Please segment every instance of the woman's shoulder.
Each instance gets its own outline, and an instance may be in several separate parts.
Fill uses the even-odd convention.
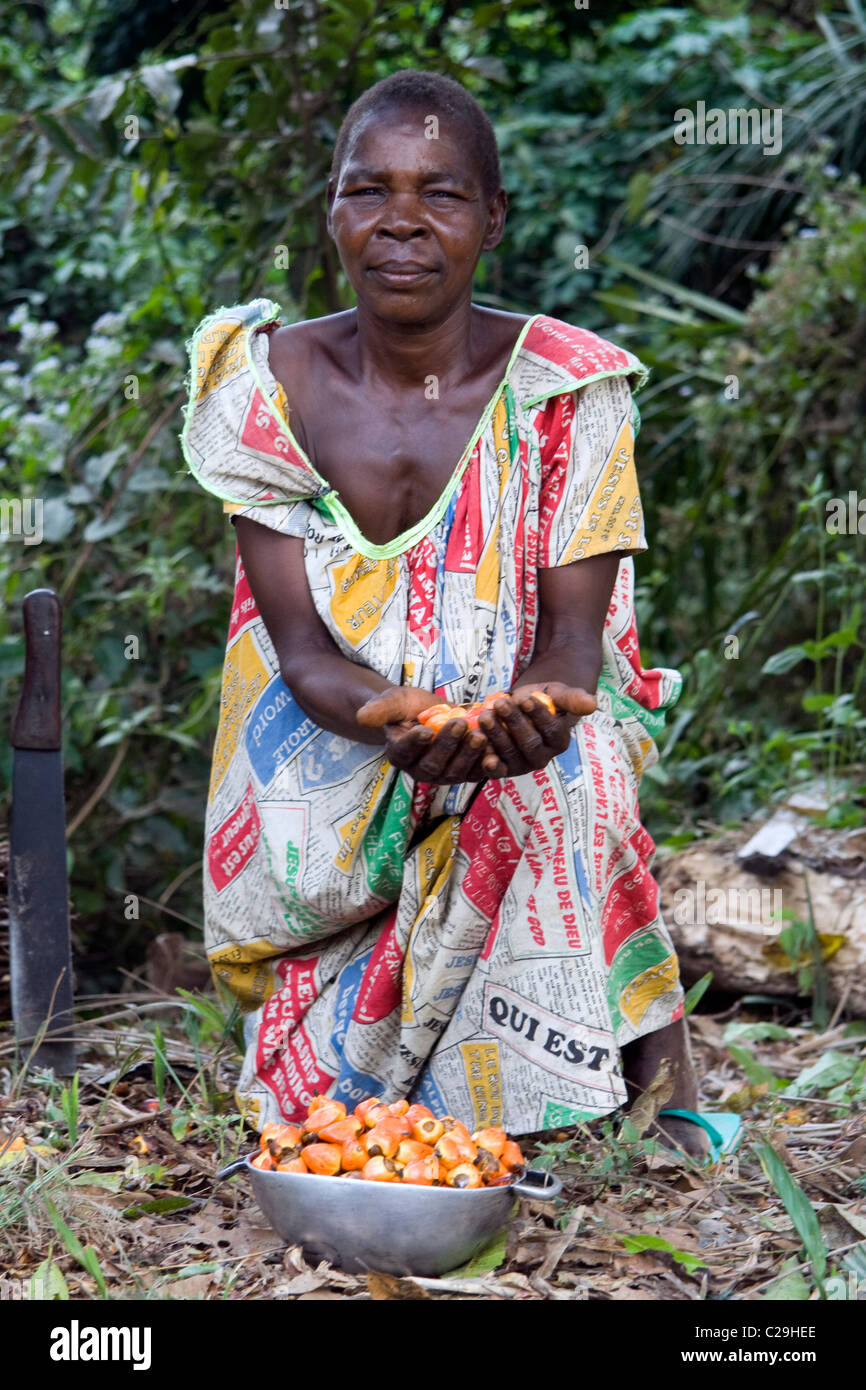
[[[180,437],[181,449],[190,472],[203,487],[234,507],[270,502],[295,502],[320,496],[327,486],[315,473],[289,433],[280,384],[268,369],[269,340],[281,324],[282,309],[272,300],[262,299],[216,308],[201,321],[189,342],[188,400],[183,410],[184,424]]]
[[[333,358],[339,355],[340,346],[354,329],[356,314],[353,309],[320,317],[277,326],[270,332],[269,353],[271,369],[278,381],[299,383],[306,379],[315,360],[323,355]]]
[[[647,371],[636,355],[628,349],[589,329],[572,322],[541,314],[535,316],[524,341],[524,351],[571,372],[578,378],[596,375]]]
[[[199,323],[190,341],[205,339],[221,343],[232,337],[260,331],[265,333],[281,354],[302,355],[315,345],[326,345],[336,341],[348,332],[355,317],[355,311],[351,310],[293,323],[285,323],[285,312],[277,302],[264,296],[246,302],[212,308]]]
[[[279,345],[280,350],[286,352],[306,352],[313,346],[332,346],[340,341],[356,329],[357,317],[356,310],[351,309],[314,318],[279,324],[272,332],[272,342]]]
[[[525,335],[516,368],[514,384],[516,394],[524,406],[538,406],[556,397],[590,387],[602,381],[617,383],[621,390],[639,389],[647,379],[650,371],[633,352],[590,330],[572,322],[541,314],[534,317]]]

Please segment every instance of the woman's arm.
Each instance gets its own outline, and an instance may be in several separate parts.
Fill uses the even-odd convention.
[[[539,570],[539,619],[533,658],[508,697],[496,702],[495,715],[488,710],[478,720],[498,758],[512,776],[543,767],[568,746],[572,729],[581,715],[591,713],[596,707],[594,696],[602,663],[602,635],[621,558],[621,552],[610,552],[561,566]],[[530,696],[532,689],[546,689],[558,707],[569,712],[553,716]],[[489,775],[500,775],[491,762],[485,769]]]
[[[243,516],[234,517],[241,557],[249,586],[276,653],[282,678],[299,705],[321,727],[355,742],[383,746],[391,763],[415,778],[450,784],[485,778],[480,759],[491,751],[483,735],[468,733],[465,722],[455,720],[437,737],[435,749],[429,749],[432,732],[414,721],[419,712],[440,700],[432,691],[393,684],[367,666],[343,656],[315,609],[306,576],[303,538],[285,535]],[[388,697],[357,720],[357,710],[385,692]]]
[[[539,618],[534,653],[530,664],[520,676],[517,689],[531,683],[538,687],[550,679],[594,693],[602,665],[602,637],[612,594],[623,552],[609,552],[563,566],[539,570]]]
[[[303,538],[283,534],[241,515],[234,520],[241,557],[253,597],[275,649],[281,675],[300,707],[321,727],[353,741],[384,746],[387,740],[383,728],[362,727],[355,719],[357,710],[375,695],[395,688],[392,683],[366,666],[343,656],[315,609],[306,576]]]

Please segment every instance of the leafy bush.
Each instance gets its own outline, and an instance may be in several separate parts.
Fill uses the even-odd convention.
[[[781,247],[773,258],[741,323],[734,327],[684,311],[678,289],[641,307],[645,313],[629,333],[645,359],[654,361],[662,382],[644,418],[645,459],[650,459],[654,570],[643,585],[652,608],[641,634],[650,649],[686,666],[686,690],[668,748],[669,808],[713,805],[715,816],[741,815],[796,778],[853,764],[863,755],[865,666],[861,620],[866,518],[849,531],[849,494],[861,490],[866,456],[862,428],[866,391],[862,367],[866,338],[866,190],[855,176],[840,179],[824,153],[788,163],[785,176],[798,180],[802,195]],[[679,300],[677,328],[653,327],[643,350],[644,321]],[[845,503],[846,531],[829,529],[833,498]],[[688,386],[690,361],[698,368]]]
[[[0,342],[0,448],[5,495],[44,499],[45,544],[0,546],[0,715],[8,726],[22,667],[20,603],[28,589],[47,584],[64,600],[64,731],[73,897],[95,984],[142,955],[143,936],[167,926],[166,913],[198,922],[202,825],[232,577],[233,539],[221,512],[184,473],[178,445],[187,337],[210,308],[267,293],[293,318],[330,312],[351,303],[323,218],[323,194],[335,131],[348,104],[377,78],[409,64],[453,73],[480,97],[497,125],[512,209],[506,243],[478,272],[481,302],[562,315],[630,344],[655,370],[642,402],[641,475],[653,550],[640,565],[639,616],[647,661],[683,663],[689,682],[656,784],[655,817],[674,826],[706,810],[739,815],[821,754],[844,762],[858,733],[859,639],[833,646],[833,631],[850,633],[862,539],[831,540],[823,524],[821,496],[857,486],[858,351],[862,359],[863,191],[858,183],[789,164],[790,189],[745,185],[751,151],[694,149],[685,159],[670,138],[673,108],[703,99],[727,105],[758,85],[779,102],[813,99],[821,124],[795,127],[794,147],[807,152],[827,125],[833,144],[820,158],[847,171],[863,154],[833,108],[863,64],[856,14],[837,32],[776,16],[599,2],[587,12],[522,4],[352,1],[341,5],[230,3],[206,8],[137,0],[120,36],[108,2],[58,4],[11,10],[0,39],[8,108],[0,112],[0,295],[10,310]],[[760,664],[806,635],[828,646],[833,678],[813,680],[808,655],[790,668],[786,699]],[[737,239],[778,240],[793,214],[793,223],[755,298]],[[722,641],[743,632],[740,663],[722,660]],[[680,283],[656,280],[661,255],[670,254]],[[592,246],[589,270],[574,269],[575,244]],[[739,400],[723,400],[726,376],[741,376]],[[0,781],[8,785],[10,750],[0,740]],[[702,193],[689,212],[677,201],[690,186]]]

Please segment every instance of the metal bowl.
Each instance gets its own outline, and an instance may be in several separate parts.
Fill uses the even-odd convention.
[[[322,1259],[349,1273],[363,1273],[370,1270],[396,1274],[440,1275],[463,1264],[507,1224],[517,1196],[550,1201],[562,1191],[562,1184],[551,1172],[526,1168],[518,1179],[507,1185],[474,1189],[416,1186],[261,1170],[252,1166],[249,1155],[234,1160],[217,1174],[219,1180],[244,1170],[249,1176],[258,1205],[279,1236],[289,1244],[300,1244],[314,1259]]]

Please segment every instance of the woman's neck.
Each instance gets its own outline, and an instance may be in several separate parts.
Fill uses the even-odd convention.
[[[357,309],[356,330],[353,347],[359,380],[365,385],[376,383],[398,389],[424,384],[430,376],[436,376],[440,390],[452,378],[464,379],[470,374],[474,358],[473,327],[477,312],[468,299],[454,307],[445,318],[433,324],[399,323],[372,315],[360,305]]]

